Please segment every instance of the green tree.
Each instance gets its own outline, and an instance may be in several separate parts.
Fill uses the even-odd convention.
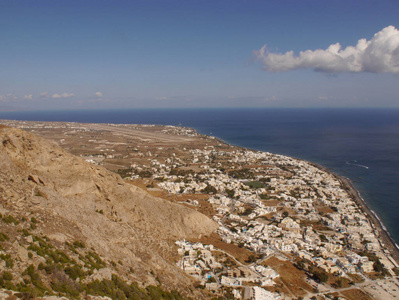
[[[314,275],[314,278],[320,282],[324,282],[323,283],[327,282],[328,278],[328,276],[326,272],[322,271],[315,271],[313,275]]]

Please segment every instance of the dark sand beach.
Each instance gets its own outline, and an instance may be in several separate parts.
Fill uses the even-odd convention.
[[[331,174],[339,180],[342,186],[349,194],[349,195],[356,203],[366,215],[369,219],[373,227],[375,233],[383,249],[388,249],[391,256],[395,261],[395,264],[399,264],[399,250],[396,246],[396,244],[389,234],[389,233],[373,211],[370,209],[365,201],[361,196],[359,191],[354,187],[352,181],[348,178],[338,175],[334,173],[322,166],[312,162],[308,162],[316,167],[321,169]]]

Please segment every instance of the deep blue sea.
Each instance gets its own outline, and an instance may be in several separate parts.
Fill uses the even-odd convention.
[[[0,119],[8,119],[46,121],[61,121],[97,123],[157,124],[189,126],[202,133],[216,136],[231,144],[295,157],[315,162],[324,166],[336,173],[350,178],[372,210],[376,212],[394,239],[399,242],[399,109],[265,109],[158,109],[118,110],[17,112],[0,112]]]

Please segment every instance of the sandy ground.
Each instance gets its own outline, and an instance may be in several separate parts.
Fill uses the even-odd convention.
[[[399,280],[396,278],[387,278],[389,279],[378,280],[371,282],[368,284],[363,286],[362,288],[367,292],[372,295],[375,299],[379,299],[383,300],[388,299],[399,299]]]

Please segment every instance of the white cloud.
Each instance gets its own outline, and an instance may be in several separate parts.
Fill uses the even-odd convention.
[[[318,99],[321,100],[327,100],[330,99],[326,96],[319,96]]]
[[[42,92],[41,94],[40,92],[40,97],[43,98],[47,98],[48,96],[48,92]]]
[[[292,50],[285,53],[270,53],[265,44],[261,49],[254,51],[257,60],[261,61],[263,65],[263,69],[272,72],[279,72],[300,69],[310,68],[319,71],[335,73],[342,72],[362,72],[385,73],[392,73],[399,74],[399,31],[393,26],[388,26],[375,34],[371,40],[361,39],[357,42],[356,46],[349,46],[343,49],[339,43],[330,45],[326,50],[320,49],[302,51],[296,56]]]
[[[103,97],[103,93],[99,91],[100,92],[96,92],[94,95],[94,96],[99,98]]]
[[[3,102],[9,102],[14,100],[18,100],[18,97],[12,94],[7,94],[5,95],[0,95],[0,101]]]
[[[28,94],[30,95],[25,95],[23,98],[27,100],[32,100],[33,96],[32,94]]]
[[[50,97],[55,99],[64,98],[70,98],[76,96],[72,93],[65,93],[61,94],[54,94]]]
[[[273,101],[274,101],[278,100],[276,96],[273,96],[269,97],[264,97],[264,101],[268,102]]]

